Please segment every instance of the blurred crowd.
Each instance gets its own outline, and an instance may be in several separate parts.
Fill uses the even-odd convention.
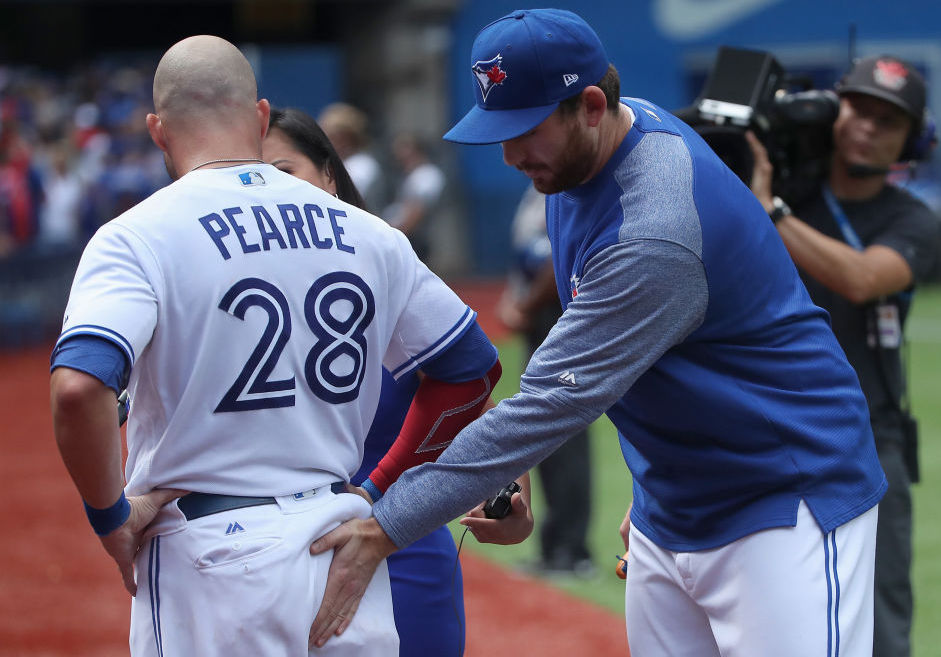
[[[28,67],[0,67],[0,346],[16,346],[49,338],[57,334],[72,275],[83,246],[101,224],[138,202],[169,181],[160,152],[151,145],[144,119],[151,106],[152,63],[123,62],[84,63],[66,71],[51,71]]]
[[[79,64],[67,71],[52,71],[31,67],[0,67],[0,348],[56,335],[71,278],[84,245],[100,226],[170,182],[161,152],[151,144],[144,117],[152,108],[153,61],[143,59],[139,62],[105,61]],[[386,166],[371,153],[368,121],[363,111],[339,102],[326,108],[319,117],[372,209],[405,232],[423,258],[431,257],[432,236],[429,216],[440,210],[446,182],[444,173],[433,162],[427,146],[413,134],[399,134],[389,143]]]
[[[69,251],[81,247],[102,222],[128,208],[169,181],[160,152],[151,145],[143,117],[150,109],[152,70],[148,65],[102,63],[84,65],[72,71],[57,73],[28,68],[0,68],[0,259],[21,251]]]

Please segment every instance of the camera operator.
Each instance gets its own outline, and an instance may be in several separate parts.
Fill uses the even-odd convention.
[[[833,151],[828,174],[815,193],[792,210],[771,191],[773,169],[762,143],[750,132],[746,135],[756,161],[750,187],[770,214],[814,301],[830,313],[833,330],[856,371],[868,402],[879,457],[889,482],[889,490],[880,504],[876,547],[874,657],[907,657],[910,653],[910,634],[913,605],[910,575],[912,551],[912,517],[910,485],[917,480],[917,432],[908,410],[902,355],[903,328],[914,285],[929,273],[937,256],[939,226],[936,217],[923,203],[886,180],[894,162],[920,157],[912,152],[914,142],[923,137],[926,90],[922,76],[908,64],[890,55],[859,60],[835,88],[840,98],[839,114],[833,126]]]

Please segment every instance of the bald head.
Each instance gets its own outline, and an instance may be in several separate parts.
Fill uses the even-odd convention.
[[[169,174],[174,179],[198,166],[203,167],[212,160],[259,159],[261,154],[261,142],[267,130],[270,107],[266,99],[258,100],[255,76],[247,59],[233,44],[216,36],[200,35],[182,40],[170,48],[161,59],[155,72],[153,89],[155,112],[147,115],[147,128],[154,142],[164,153]]]
[[[233,44],[216,36],[200,35],[187,38],[177,43],[166,52],[158,64],[154,79],[153,92],[155,109],[165,123],[175,124],[206,120],[230,120],[242,115],[253,113],[257,97],[255,76],[247,59]]]

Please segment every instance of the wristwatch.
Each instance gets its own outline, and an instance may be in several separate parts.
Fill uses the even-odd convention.
[[[783,217],[793,214],[790,208],[779,196],[774,196],[772,200],[773,209],[768,213],[771,220],[776,225]]]

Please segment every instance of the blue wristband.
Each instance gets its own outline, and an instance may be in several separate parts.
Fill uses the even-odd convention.
[[[118,500],[110,507],[103,509],[99,509],[92,507],[83,501],[87,517],[93,529],[98,536],[102,536],[108,534],[125,523],[130,514],[130,504],[122,491]]]
[[[371,498],[373,503],[377,502],[382,496],[382,494],[377,487],[369,478],[363,481],[361,487],[368,492]]]

